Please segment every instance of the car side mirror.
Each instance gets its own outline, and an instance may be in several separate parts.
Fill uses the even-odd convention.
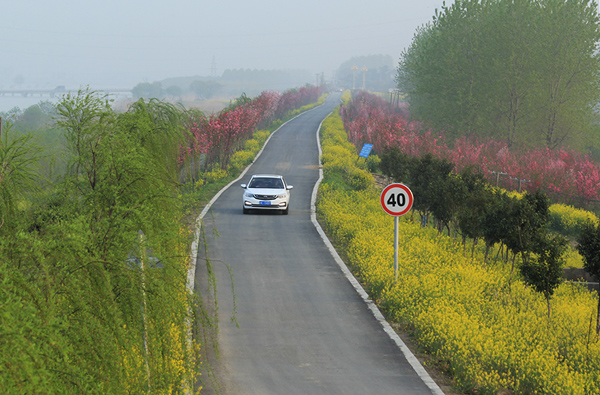
[[[293,186],[289,185],[288,185],[286,189],[289,190],[293,189]]]
[[[245,184],[241,184],[241,188],[246,189],[247,185]]]

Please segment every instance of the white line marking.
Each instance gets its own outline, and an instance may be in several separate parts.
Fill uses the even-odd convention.
[[[375,318],[382,326],[384,330],[400,349],[411,366],[422,380],[431,390],[433,395],[445,395],[441,389],[430,376],[419,361],[385,319],[383,315],[374,302],[370,299],[368,294],[353,275],[341,258],[327,237],[316,218],[316,199],[319,186],[323,178],[323,171],[322,166],[319,166],[319,177],[317,183],[315,184],[311,198],[311,220],[313,224],[341,270],[371,311]],[[319,135],[322,124],[322,121],[317,131],[316,135],[320,159],[322,153]]]
[[[357,280],[352,274],[338,254],[320,226],[316,219],[316,207],[315,205],[318,188],[323,178],[323,171],[321,166],[319,166],[319,177],[313,189],[311,200],[311,221],[329,250],[334,259],[348,280],[353,286],[391,339],[396,343],[409,363],[418,375],[431,390],[433,395],[444,395],[444,393],[430,376],[418,360],[385,319],[380,311]],[[275,133],[286,124],[304,113],[302,113],[284,123],[269,136],[251,164],[246,167],[239,177],[232,181],[220,190],[210,201],[204,208],[196,220],[196,230],[194,240],[191,246],[190,266],[188,270],[187,284],[187,288],[190,293],[193,292],[199,238],[200,234],[200,223],[212,205],[221,195],[221,194],[233,184],[241,179],[262,153],[267,144]],[[319,133],[322,125],[322,121],[316,133],[319,157],[319,163],[322,152],[319,137]]]

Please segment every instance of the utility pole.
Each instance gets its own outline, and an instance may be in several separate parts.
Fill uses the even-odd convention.
[[[366,87],[366,72],[369,70],[365,67],[367,66],[363,66],[361,70],[363,73],[363,90],[366,90],[365,85]]]
[[[351,68],[353,72],[353,90],[355,90],[355,76],[356,72],[358,69],[359,68],[355,65],[354,64]]]

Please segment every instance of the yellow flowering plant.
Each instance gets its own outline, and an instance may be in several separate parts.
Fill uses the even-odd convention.
[[[347,157],[346,142],[339,140],[343,130],[338,114],[332,114],[323,124],[321,133],[325,179],[320,190],[317,206],[318,217],[328,235],[343,252],[343,256],[372,299],[377,302],[389,320],[400,324],[409,329],[420,346],[441,364],[448,366],[456,386],[462,391],[483,394],[497,394],[508,390],[517,393],[562,394],[581,394],[600,393],[600,345],[594,331],[596,298],[579,284],[562,283],[557,289],[551,301],[552,315],[548,317],[545,298],[529,287],[511,271],[510,265],[503,260],[484,263],[484,247],[475,249],[473,259],[464,255],[462,245],[450,237],[412,221],[410,213],[399,220],[398,281],[394,281],[393,256],[393,219],[382,211],[379,201],[380,191],[373,186],[356,190],[350,186],[340,187],[339,182],[354,164]]]

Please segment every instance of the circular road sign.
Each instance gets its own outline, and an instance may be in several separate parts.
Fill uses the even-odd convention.
[[[395,184],[390,184],[382,191],[380,199],[383,210],[390,215],[395,216],[401,216],[407,213],[412,207],[414,199],[412,192],[406,185],[397,183]]]

